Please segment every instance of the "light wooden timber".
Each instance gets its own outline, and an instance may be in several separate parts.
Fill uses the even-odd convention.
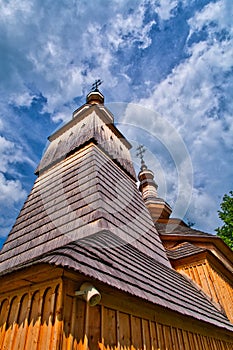
[[[51,273],[49,283],[45,271],[45,266],[41,264],[41,280],[32,284],[29,291],[25,293],[28,286],[26,282],[17,289],[13,286],[10,293],[0,292],[0,350],[54,350],[59,349],[68,350],[100,349],[105,350],[122,349],[126,350],[139,349],[147,350],[170,349],[198,350],[233,349],[233,340],[232,333],[225,330],[157,306],[142,300],[138,304],[138,299],[120,291],[116,291],[111,287],[96,281],[91,281],[101,293],[101,304],[91,308],[81,297],[75,297],[74,293],[84,281],[89,280],[84,276],[67,270],[46,268]],[[34,280],[35,266],[25,271],[25,281]],[[5,276],[4,281],[9,280],[14,276]],[[19,272],[23,278],[24,270]]]

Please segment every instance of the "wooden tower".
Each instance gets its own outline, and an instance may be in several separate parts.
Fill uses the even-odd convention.
[[[233,349],[233,325],[219,305],[203,292],[189,279],[173,269],[152,218],[136,185],[136,178],[129,152],[130,144],[115,126],[112,114],[104,105],[104,97],[97,88],[87,95],[87,102],[73,113],[73,119],[49,137],[50,143],[36,171],[38,177],[0,253],[0,350],[26,350],[123,349],[129,350],[138,349],[195,349]]]
[[[159,198],[157,192],[158,186],[155,182],[153,172],[147,168],[143,159],[142,152],[140,152],[141,156],[141,170],[138,176],[140,182],[139,189],[146,205],[148,209],[165,248],[169,259],[174,269],[184,274],[198,285],[214,302],[218,303],[233,324],[233,251],[225,244],[223,240],[216,236],[190,228],[181,219],[170,218],[171,210],[170,206],[161,198]]]

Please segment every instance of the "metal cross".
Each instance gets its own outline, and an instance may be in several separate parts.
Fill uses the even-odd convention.
[[[138,151],[136,154],[137,157],[141,159],[141,164],[145,164],[143,157],[143,156],[146,151],[145,147],[143,146],[145,145],[139,145],[136,150]]]
[[[96,81],[92,84],[92,89],[90,90],[94,91],[98,91],[98,87],[104,82],[99,79],[98,80],[94,80]]]

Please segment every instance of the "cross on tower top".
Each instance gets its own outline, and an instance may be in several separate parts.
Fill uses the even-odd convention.
[[[144,146],[145,145],[139,145],[136,150],[137,150],[136,156],[139,158],[140,158],[141,162],[141,169],[146,167],[143,157],[145,152],[146,152],[146,150]]]
[[[92,87],[91,91],[98,91],[98,87],[104,82],[99,79],[98,79],[96,80],[95,81],[92,85]]]

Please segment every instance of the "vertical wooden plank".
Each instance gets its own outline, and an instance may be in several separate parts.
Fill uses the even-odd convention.
[[[177,333],[178,339],[179,349],[181,350],[185,350],[183,339],[183,337],[182,330],[178,328],[177,329]]]
[[[93,307],[90,306],[89,309],[89,317],[88,336],[88,345],[90,350],[94,350],[98,349],[98,343],[100,342],[101,338],[100,326],[101,324],[101,317],[100,312],[101,308],[100,305],[97,305]]]
[[[13,346],[14,350],[22,350],[25,348],[25,344],[28,326],[29,306],[30,306],[29,301],[29,296],[28,294],[24,294],[21,299],[20,303],[20,307],[19,314],[17,322],[18,326],[17,333]]]
[[[52,322],[53,326],[53,330],[51,340],[50,348],[53,349],[57,349],[62,337],[62,323],[63,325],[62,318],[62,285],[58,284],[55,289],[54,292],[54,301],[53,320]]]
[[[10,349],[15,349],[14,346],[15,338],[17,337],[18,329],[18,317],[20,309],[20,305],[21,301],[17,296],[17,305],[15,305],[15,310],[12,312],[14,313],[13,318],[12,330],[11,331],[9,342],[7,345],[7,348]]]
[[[218,350],[221,350],[221,345],[219,339],[215,339],[216,345]]]
[[[199,350],[199,349],[202,350],[202,349],[200,349],[199,344],[197,334],[194,333],[193,336],[194,343],[195,345],[195,349]]]
[[[142,319],[143,341],[143,348],[146,350],[150,350],[151,348],[151,341],[150,332],[149,321],[144,319]]]
[[[186,273],[185,274],[192,278],[192,274],[191,269],[190,267],[187,267],[183,268],[179,268],[178,271],[182,271]]]
[[[183,341],[184,343],[184,348],[188,350],[190,349],[189,341],[187,332],[186,330],[182,330]]]
[[[203,270],[204,278],[206,282],[206,287],[209,295],[216,301],[215,296],[215,292],[212,287],[211,289],[212,284],[210,278],[209,279],[209,275],[206,265],[206,263],[204,263],[202,264]]]
[[[202,350],[203,349],[202,336],[203,335],[197,334],[197,340],[199,348],[200,349]]]
[[[104,306],[102,305],[100,305],[100,334],[101,344],[105,345],[104,344],[104,337],[103,333],[104,329],[104,322],[106,321],[104,317]]]
[[[219,349],[221,350],[225,350],[226,347],[224,345],[224,341],[220,340],[219,341]],[[233,348],[233,344],[231,344],[232,350]]]
[[[204,336],[203,335],[199,335],[199,342],[201,349],[205,350]]]
[[[104,314],[103,333],[104,343],[106,347],[113,348],[116,346],[117,346],[117,320],[116,311],[108,308],[104,307]]]
[[[77,298],[76,299],[76,316],[75,320],[74,339],[74,349],[76,349],[78,345],[84,342],[85,332],[85,321],[86,307],[86,303],[84,300]]]
[[[119,312],[120,311],[116,310],[116,315],[117,329],[117,333],[116,331],[117,337],[117,349],[120,349],[120,321]]]
[[[15,331],[15,327],[17,326],[16,322],[17,320],[19,308],[19,304],[18,297],[14,296],[16,297],[13,297],[10,303],[10,307],[8,315],[6,331],[5,336],[2,347],[2,349],[13,350],[12,347],[13,340]]]
[[[171,327],[171,333],[173,348],[175,350],[180,350],[179,342],[178,338],[177,329],[173,327]]]
[[[196,265],[192,267],[193,272],[194,276],[194,280],[198,285],[202,287],[202,285],[198,271],[198,269]]]
[[[207,340],[206,338],[208,346],[208,350],[211,349],[211,342],[209,337],[207,337]]]
[[[119,338],[120,346],[125,347],[130,347],[131,343],[130,334],[130,318],[128,314],[121,312],[119,312]]]
[[[143,329],[142,322],[141,318],[133,316],[130,317],[131,331],[132,344],[137,350],[137,348],[142,349],[143,345]]]
[[[215,342],[215,339],[211,337],[210,340],[211,346],[211,350],[213,349],[214,350],[218,350]]]
[[[210,267],[208,263],[207,262],[204,266],[204,271],[206,276],[208,280],[209,286],[211,291],[211,295],[214,301],[218,303],[219,303],[219,299],[217,294],[215,284],[214,285],[212,275]]]
[[[229,307],[225,308],[226,313],[230,321],[233,323],[233,286],[231,286],[228,284],[226,284],[229,299],[228,306]]]
[[[210,296],[211,296],[211,295],[208,284],[205,277],[203,266],[202,264],[201,264],[197,266],[197,270],[200,278],[201,286],[206,293]]]
[[[216,346],[217,350],[221,350],[221,345],[219,339],[214,338],[214,339]]]
[[[43,297],[43,302],[41,320],[41,327],[39,339],[38,349],[41,350],[47,349],[48,350],[50,349],[50,341],[52,329],[53,312],[54,308],[54,295],[51,287],[50,287],[45,290]]]
[[[149,321],[150,330],[151,342],[151,349],[153,350],[157,350],[159,346],[158,344],[158,340],[156,326],[155,322]]]
[[[209,349],[208,338],[206,335],[204,338],[204,345],[206,350],[208,350]]]
[[[222,340],[220,340],[220,348],[221,350],[225,350],[226,348],[226,343]],[[232,344],[232,348],[233,350],[233,346]]]
[[[67,350],[70,342],[71,332],[71,325],[72,313],[73,297],[69,295],[65,294],[64,297],[64,312],[63,319],[64,317],[63,323],[64,321],[63,328],[63,333],[62,346],[62,350]]]
[[[162,325],[158,323],[156,323],[156,327],[158,338],[159,348],[164,349],[165,347],[165,345],[163,333],[163,325]]]
[[[172,350],[172,345],[171,332],[171,328],[169,326],[165,325],[164,324],[163,329],[165,344],[165,348],[170,350],[171,348]]]
[[[191,349],[195,349],[195,346],[193,337],[193,333],[192,332],[188,332],[188,336],[190,347]]]
[[[25,350],[35,350],[37,347],[38,340],[40,327],[40,320],[42,304],[42,299],[40,298],[40,294],[38,290],[33,293],[31,300],[28,325],[27,336],[25,347]]]
[[[9,308],[10,304],[8,299],[4,299],[1,304],[0,317],[0,349],[2,349],[2,345],[4,341],[6,329],[7,324],[6,326],[8,316]]]
[[[67,325],[65,326],[69,326],[66,328],[69,328],[69,332],[67,332],[66,338],[67,340],[66,349],[69,350],[73,349],[74,336],[75,326],[76,307],[76,305],[77,297],[72,297],[70,299],[69,297],[70,309],[69,320]],[[65,306],[66,308],[66,305]]]

